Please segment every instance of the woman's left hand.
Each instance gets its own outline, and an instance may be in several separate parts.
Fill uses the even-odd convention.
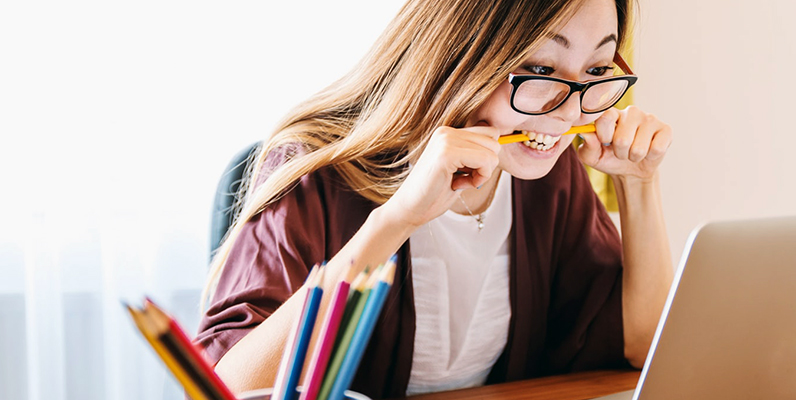
[[[595,121],[596,133],[582,135],[584,143],[578,151],[579,157],[584,164],[610,175],[617,176],[637,177],[643,179],[649,179],[654,176],[658,166],[662,161],[672,141],[672,129],[652,114],[645,113],[635,106],[630,106],[623,110],[612,108],[604,112],[602,116]]]

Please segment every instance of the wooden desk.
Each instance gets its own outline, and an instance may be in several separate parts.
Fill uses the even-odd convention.
[[[471,399],[504,400],[530,399],[539,400],[582,400],[634,389],[641,371],[624,371],[593,371],[504,383],[474,388],[419,395],[406,398],[412,400],[466,400]]]

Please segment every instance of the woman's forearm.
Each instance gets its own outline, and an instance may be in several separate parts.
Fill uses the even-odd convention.
[[[273,386],[282,354],[295,318],[299,318],[306,288],[302,287],[277,309],[274,313],[245,336],[226,353],[217,364],[216,371],[222,379],[236,393],[248,390]],[[380,207],[373,211],[360,229],[352,238],[326,265],[323,286],[325,292],[331,292],[338,281],[359,272],[369,265],[375,266],[388,260],[409,237],[414,228],[395,222],[384,208]],[[325,310],[329,296],[325,296],[319,315]],[[310,347],[308,355],[313,351]]]
[[[335,283],[350,273],[356,274],[369,266],[376,266],[385,262],[394,254],[416,229],[448,210],[460,194],[457,190],[470,190],[475,191],[492,177],[497,169],[500,146],[498,139],[500,132],[494,127],[476,126],[463,129],[441,127],[436,129],[422,154],[414,165],[410,174],[388,201],[371,212],[363,225],[338,253],[327,263],[323,284],[324,290],[333,290]],[[294,319],[300,317],[303,288],[288,300],[268,318],[244,337],[225,354],[216,366],[216,370],[235,392],[272,386],[276,377],[279,361]],[[468,174],[454,174],[459,168],[468,168],[474,172]],[[321,312],[326,308],[322,302]]]
[[[625,346],[625,356],[632,365],[638,368],[642,367],[651,343],[673,279],[673,268],[669,243],[664,221],[659,190],[659,180],[657,172],[651,179],[642,179],[630,177],[614,177],[620,212],[623,247],[624,270],[623,275],[623,318]]]

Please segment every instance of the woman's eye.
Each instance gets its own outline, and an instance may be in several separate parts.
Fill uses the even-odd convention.
[[[526,66],[525,69],[530,73],[536,75],[552,75],[555,71],[552,67],[537,65],[529,65],[531,66]]]
[[[614,69],[613,67],[608,66],[604,66],[602,67],[596,67],[588,69],[586,72],[591,75],[596,76],[603,76],[610,71]]]

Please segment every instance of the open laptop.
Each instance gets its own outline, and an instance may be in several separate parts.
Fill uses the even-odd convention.
[[[796,399],[796,216],[767,219],[708,223],[694,230],[689,239],[638,383],[636,390],[599,398],[613,400],[700,399]]]

